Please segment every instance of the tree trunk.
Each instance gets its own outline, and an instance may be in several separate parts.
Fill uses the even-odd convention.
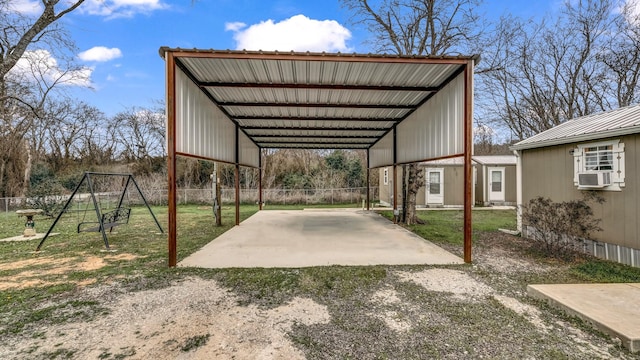
[[[402,213],[401,211],[399,222],[404,223],[406,223],[408,207],[407,195],[408,193],[407,188],[408,178],[407,165],[402,165],[402,188],[401,192],[402,204]]]
[[[30,146],[30,142],[26,139],[24,141],[24,148],[27,157],[24,170],[23,185],[22,187],[21,196],[25,196],[28,192],[30,185],[30,178],[32,167],[32,154]]]
[[[4,188],[4,179],[5,167],[6,161],[3,159],[1,159],[0,162],[0,197],[4,197],[6,196],[6,192]]]
[[[405,218],[406,225],[419,224],[423,222],[417,217],[416,205],[417,193],[424,185],[424,177],[425,175],[423,169],[419,167],[417,163],[413,163],[408,165],[407,166],[407,180],[408,184],[407,189],[407,197],[405,202],[407,202]]]

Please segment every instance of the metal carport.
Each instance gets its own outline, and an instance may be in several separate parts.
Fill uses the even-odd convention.
[[[167,144],[168,160],[168,234],[169,266],[175,266],[177,257],[176,172],[176,155],[234,164],[236,168],[236,225],[239,225],[239,166],[246,166],[261,169],[261,148],[332,149],[362,149],[367,151],[367,176],[372,168],[392,165],[396,179],[396,165],[414,162],[464,156],[464,261],[471,262],[471,231],[473,79],[473,67],[479,56],[461,56],[451,57],[308,53],[296,53],[178,49],[163,47],[158,50],[166,63]],[[260,205],[262,189],[259,183]],[[397,185],[394,191],[397,200]]]

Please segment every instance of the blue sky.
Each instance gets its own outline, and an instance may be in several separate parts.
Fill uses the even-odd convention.
[[[78,48],[78,62],[85,67],[92,89],[71,85],[73,96],[95,106],[111,116],[128,108],[153,106],[153,101],[164,99],[164,60],[159,56],[158,49],[162,46],[189,48],[288,50],[338,52],[372,52],[364,43],[368,34],[349,23],[350,14],[338,0],[278,0],[274,1],[242,0],[88,0],[79,8],[63,20]],[[553,11],[559,0],[526,1],[485,0],[481,10],[489,19],[496,19],[506,11],[527,18]],[[37,0],[10,0],[22,7],[37,6]]]

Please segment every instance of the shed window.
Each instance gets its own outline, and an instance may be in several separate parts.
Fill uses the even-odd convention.
[[[389,179],[388,177],[389,173],[388,168],[385,168],[383,174],[383,183],[384,185],[388,185],[389,183]]]
[[[580,144],[573,150],[574,162],[574,185],[581,189],[594,189],[620,191],[625,185],[625,163],[624,144],[617,140],[594,143]],[[592,176],[595,182],[596,186],[588,186],[580,185],[579,176]],[[601,186],[597,186],[597,181],[598,177],[592,173],[605,173],[603,179],[604,183],[611,185]],[[590,173],[593,175],[582,175],[580,174]],[[608,181],[610,176],[610,182]]]
[[[604,145],[602,146],[585,147],[583,152],[584,154],[585,170],[588,171],[609,170],[613,170],[613,145]]]

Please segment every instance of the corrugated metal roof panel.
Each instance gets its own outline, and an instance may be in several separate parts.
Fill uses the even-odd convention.
[[[232,102],[283,103],[320,104],[340,104],[344,105],[348,104],[381,105],[401,105],[414,106],[418,104],[424,96],[424,92],[414,91],[387,91],[365,90],[320,89],[264,88],[217,87],[207,87],[207,91],[218,101],[223,103]]]
[[[471,158],[477,162],[481,164],[488,165],[516,165],[517,161],[517,157],[514,155],[475,155]]]
[[[347,118],[356,120],[363,119],[374,119],[378,118],[387,119],[400,119],[410,111],[407,109],[372,109],[335,107],[303,107],[259,106],[224,106],[224,109],[233,117],[253,117],[257,118],[264,117],[303,117],[311,119],[322,118]]]
[[[342,137],[349,137],[376,138],[384,135],[385,131],[374,131],[352,130],[333,130],[328,128],[325,130],[318,130],[296,129],[289,130],[287,129],[263,129],[257,130],[253,129],[245,130],[247,134],[254,137],[269,136],[308,136],[306,137],[320,136],[329,137],[327,136]]]
[[[454,77],[459,75],[474,57],[423,57],[378,55],[256,52],[202,50],[188,50],[161,48],[161,53],[173,52],[177,65],[230,120],[239,125],[244,133],[256,143],[259,139],[274,148],[274,135],[298,135],[298,143],[281,142],[284,147],[333,148],[344,144],[344,148],[359,147],[368,148],[450,82]],[[325,137],[336,136],[335,142],[330,143],[312,135]],[[305,129],[328,129],[321,135],[314,131],[297,131]],[[350,136],[358,141],[344,141],[344,136]],[[353,129],[348,132],[336,132],[335,129]]]
[[[309,61],[291,61],[256,59],[241,61],[236,59],[182,58],[181,60],[200,82],[271,83],[329,84],[336,85],[365,84],[375,86],[420,86],[429,87],[438,86],[459,69],[460,65],[456,64],[383,63],[367,62],[347,62],[333,61],[329,62]]]
[[[244,128],[251,129],[255,128],[264,129],[277,129],[300,128],[317,128],[340,129],[356,129],[360,130],[375,129],[386,130],[392,127],[394,122],[347,120],[343,121],[327,120],[322,120],[320,117],[315,119],[286,120],[282,119],[266,119],[238,120],[239,125]]]
[[[518,150],[549,146],[581,141],[588,141],[603,138],[627,134],[640,133],[640,104],[590,115],[573,119],[559,125],[522,141],[512,146],[513,149]]]

